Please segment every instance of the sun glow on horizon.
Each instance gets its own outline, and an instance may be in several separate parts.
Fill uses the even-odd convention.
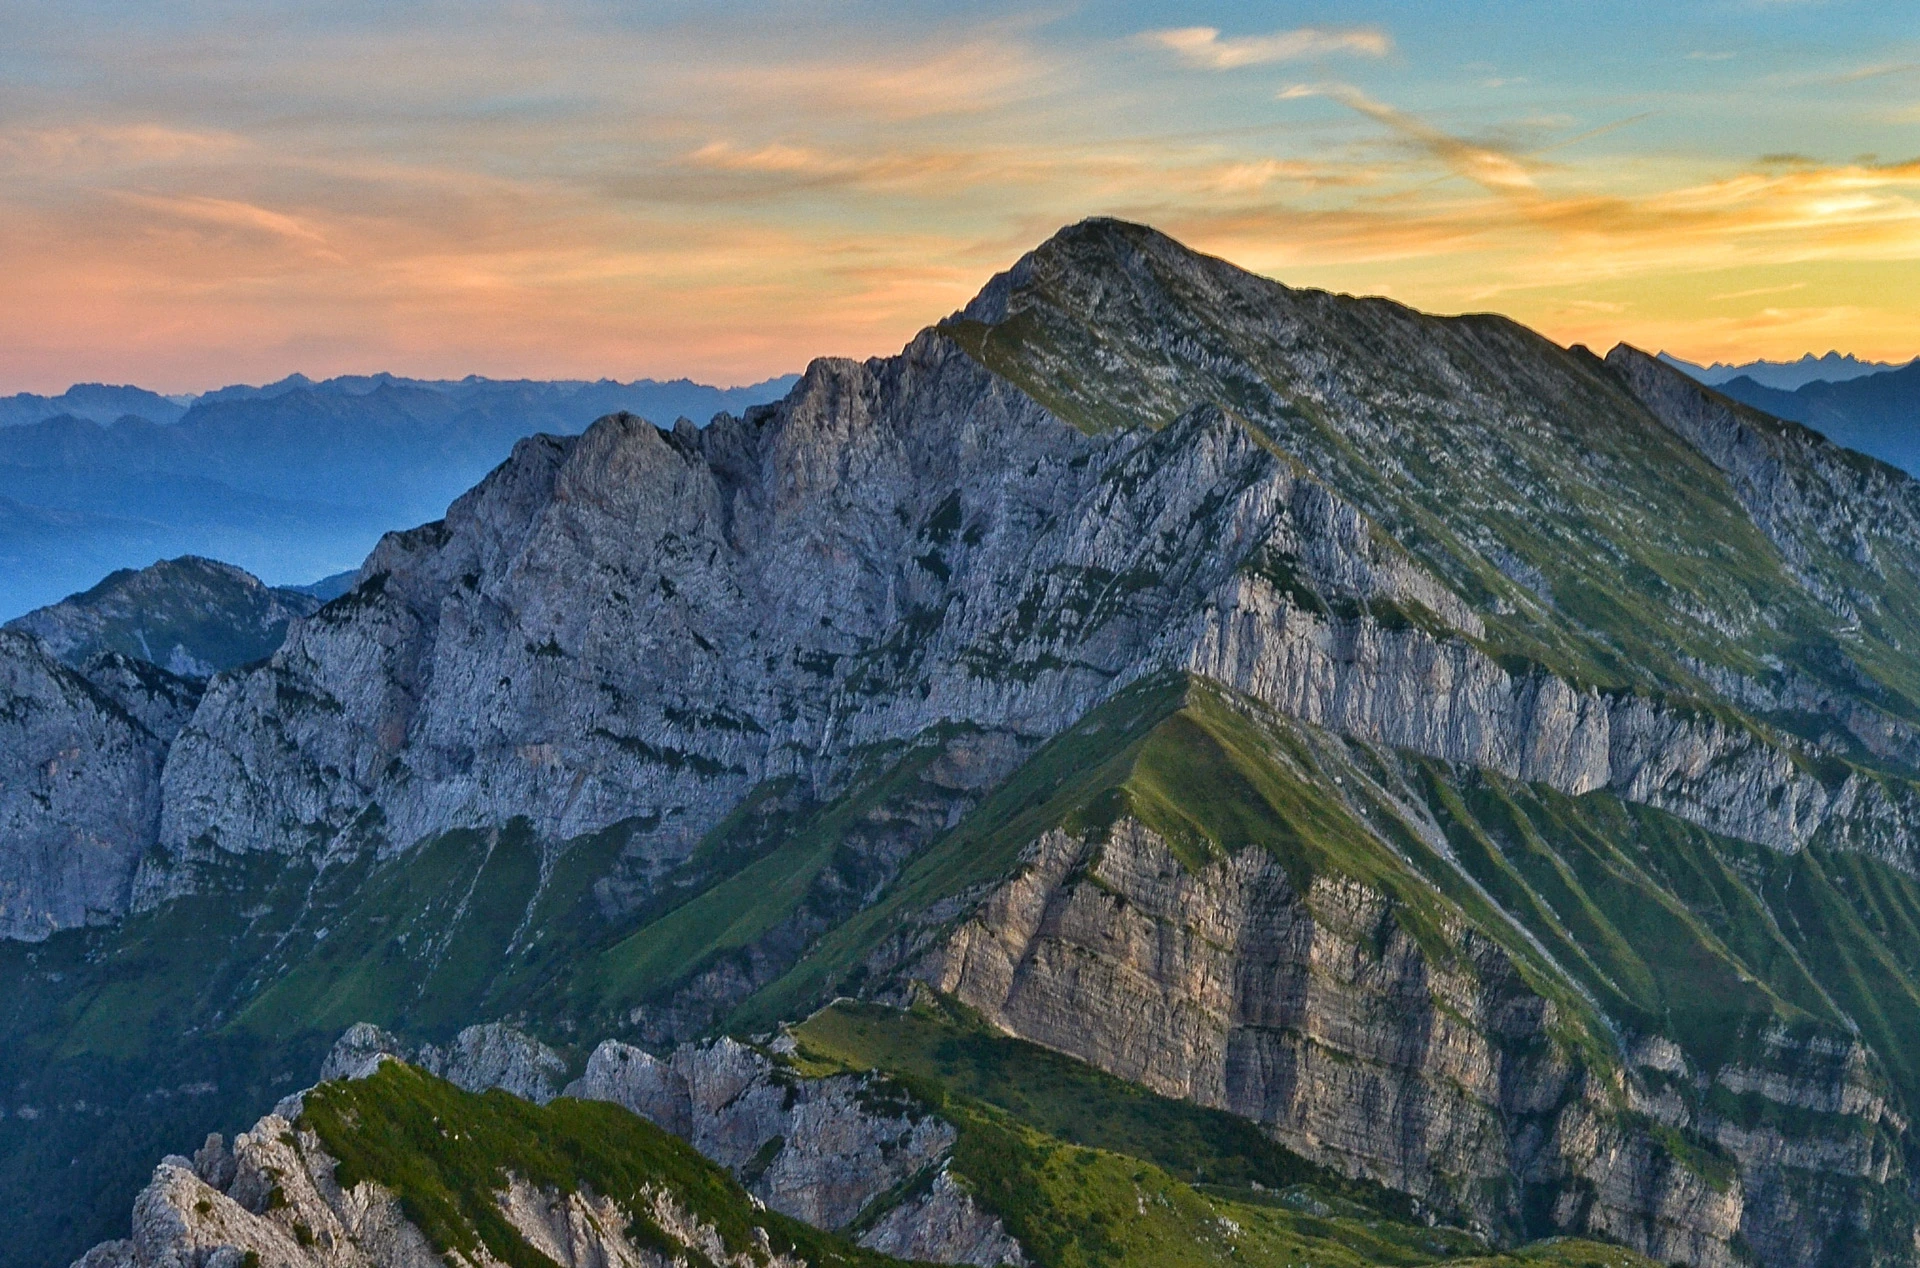
[[[434,8],[87,4],[57,12],[8,1],[0,82],[0,391],[56,391],[77,380],[127,381],[179,392],[231,382],[382,369],[425,376],[678,377],[742,384],[801,367],[814,356],[888,354],[1061,225],[1094,214],[1122,215],[1289,284],[1384,295],[1438,313],[1498,309],[1562,342],[1630,342],[1707,363],[1842,349],[1869,360],[1905,361],[1920,348],[1920,160],[1909,156],[1920,111],[1920,40],[1894,16],[1858,5],[1728,5],[1685,19],[1633,2],[1576,18],[1470,3],[1444,18],[1407,5],[1282,6],[1097,6],[1044,12],[989,5],[962,21],[935,7],[729,5],[476,4],[456,20]]]

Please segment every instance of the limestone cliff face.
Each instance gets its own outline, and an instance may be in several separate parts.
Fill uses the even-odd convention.
[[[681,1045],[663,1061],[629,1045],[609,1040],[594,1050],[583,1077],[567,1087],[566,1095],[617,1103],[686,1139],[710,1159],[727,1167],[767,1206],[825,1229],[842,1229],[861,1220],[860,1244],[900,1258],[991,1267],[1029,1262],[995,1215],[979,1206],[945,1166],[958,1133],[902,1089],[875,1075],[800,1078],[755,1049],[726,1038],[704,1045]],[[926,1172],[933,1178],[903,1199],[879,1209],[884,1199]]]
[[[1890,1161],[1874,1127],[1905,1128],[1878,1093],[1858,1045],[1800,1047],[1784,1032],[1771,1040],[1764,1066],[1694,1071],[1672,1044],[1643,1046],[1618,1084],[1564,1050],[1561,1007],[1532,988],[1500,946],[1463,924],[1446,928],[1444,946],[1424,945],[1396,921],[1392,896],[1352,880],[1319,879],[1303,894],[1267,852],[1252,848],[1191,873],[1152,830],[1125,818],[1108,833],[1082,837],[1056,830],[1035,841],[1017,874],[985,897],[915,970],[1007,1032],[1056,1048],[1161,1092],[1244,1115],[1305,1156],[1423,1197],[1438,1208],[1489,1228],[1512,1224],[1531,1193],[1550,1193],[1553,1226],[1615,1238],[1659,1259],[1732,1267],[1736,1233],[1768,1264],[1805,1263],[1849,1225],[1866,1218],[1857,1192],[1816,1179],[1885,1181]],[[1704,1078],[1782,1108],[1816,1109],[1828,1126],[1818,1131],[1696,1119],[1647,1092],[1646,1078]],[[1704,1169],[1619,1113],[1621,1095],[1669,1126],[1694,1128],[1722,1146],[1734,1165]]]
[[[1643,696],[1581,688],[1542,670],[1512,672],[1467,640],[1386,627],[1367,619],[1344,620],[1303,608],[1258,576],[1234,578],[1198,620],[1184,667],[1271,705],[1288,715],[1351,736],[1486,769],[1576,794],[1602,789],[1666,810],[1727,836],[1790,852],[1819,839],[1870,851],[1910,869],[1920,798],[1912,784],[1855,773],[1829,784],[1808,771],[1800,746],[1758,729],[1672,708]]]
[[[172,755],[162,839],[180,847],[203,841],[234,849],[293,848],[335,832],[376,800],[395,846],[448,826],[528,815],[544,832],[571,833],[635,815],[670,819],[651,848],[672,859],[757,781],[789,773],[830,784],[853,744],[916,732],[932,719],[957,713],[1048,728],[1071,702],[996,691],[980,705],[957,708],[918,689],[940,662],[915,644],[939,612],[958,555],[995,552],[985,535],[1004,517],[1027,527],[1058,512],[1093,476],[1077,457],[1089,444],[931,336],[891,363],[821,362],[779,410],[669,434],[630,416],[605,420],[578,439],[533,438],[436,526],[388,538],[363,567],[360,589],[295,628],[270,666],[217,684]],[[1009,555],[1028,545],[1023,532],[1003,545]],[[961,505],[962,483],[981,504]]]
[[[654,866],[673,862],[755,783],[788,774],[830,791],[861,744],[908,738],[943,720],[1044,737],[1120,686],[1165,666],[1189,667],[1317,725],[1579,792],[1604,786],[1740,838],[1792,850],[1825,832],[1904,861],[1919,800],[1909,784],[1857,777],[1829,785],[1807,772],[1787,737],[1501,661],[1484,648],[1482,617],[1322,482],[1282,459],[1246,420],[1202,406],[1160,430],[1083,436],[977,365],[941,333],[928,333],[892,362],[818,364],[786,403],[744,419],[666,434],[636,419],[607,419],[578,439],[535,438],[437,524],[388,538],[365,565],[357,591],[296,626],[270,665],[218,680],[168,758],[160,839],[170,850],[307,848],[340,839],[372,803],[392,849],[436,831],[526,815],[545,833],[568,835],[629,817],[667,821],[646,845]]]
[[[160,771],[165,744],[132,713],[152,699],[139,683],[106,685],[124,689],[127,706],[56,660],[36,638],[10,630],[0,630],[0,937],[35,940],[61,929],[110,920],[127,909],[135,865],[152,840],[160,809]]]

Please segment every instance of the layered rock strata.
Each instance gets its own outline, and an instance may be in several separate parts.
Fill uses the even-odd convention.
[[[1452,923],[1441,955],[1396,922],[1394,898],[1358,882],[1327,877],[1300,893],[1271,854],[1253,847],[1191,873],[1152,829],[1125,818],[1104,834],[1047,833],[1031,846],[1017,875],[987,895],[915,971],[1007,1032],[1070,1054],[1159,1091],[1254,1119],[1286,1146],[1347,1173],[1376,1179],[1486,1228],[1512,1226],[1532,1193],[1549,1193],[1551,1225],[1619,1240],[1655,1258],[1733,1268],[1736,1234],[1768,1264],[1796,1264],[1867,1215],[1853,1180],[1885,1183],[1891,1161],[1878,1142],[1906,1126],[1887,1106],[1857,1044],[1806,1052],[1781,1033],[1765,1067],[1727,1067],[1706,1076],[1779,1107],[1778,1121],[1813,1108],[1828,1126],[1812,1132],[1691,1118],[1678,1101],[1656,1103],[1641,1075],[1696,1078],[1675,1046],[1656,1042],[1635,1055],[1626,1086],[1611,1085],[1560,1048],[1561,1007],[1530,989],[1506,952],[1469,926]],[[1655,1118],[1702,1133],[1726,1151],[1718,1170],[1675,1151],[1619,1113],[1622,1091]]]

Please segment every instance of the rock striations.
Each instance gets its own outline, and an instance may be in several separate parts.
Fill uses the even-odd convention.
[[[1902,936],[1920,922],[1920,487],[1897,472],[1728,401],[1630,347],[1597,359],[1490,316],[1437,320],[1389,303],[1279,287],[1134,225],[1092,220],[1062,232],[892,359],[816,362],[783,402],[669,431],[617,414],[575,437],[534,436],[436,522],[385,538],[341,598],[294,620],[271,658],[215,674],[187,717],[123,664],[76,675],[23,635],[5,635],[10,768],[0,788],[0,931],[17,939],[209,895],[241,863],[309,877],[308,964],[264,960],[228,1009],[285,980],[292,1013],[390,999],[382,1025],[426,1015],[433,983],[566,1044],[614,1033],[575,1085],[685,1135],[771,1207],[834,1229],[922,1170],[921,1209],[864,1226],[867,1246],[962,1262],[1014,1258],[1003,1227],[944,1174],[941,1120],[873,1114],[855,1075],[796,1088],[757,1051],[725,1042],[647,1055],[716,1028],[790,1019],[837,991],[890,1000],[929,985],[999,1028],[1158,1091],[1250,1119],[1288,1149],[1498,1239],[1590,1233],[1701,1268],[1888,1262],[1916,1245],[1908,1116],[1920,1094],[1920,970]],[[468,1032],[417,1060],[542,1099],[558,1074],[500,1033]],[[414,937],[406,908],[373,908],[468,840],[521,890],[449,875],[462,896]],[[489,901],[501,932],[457,961]],[[384,878],[325,906],[328,876]],[[592,1218],[520,1195],[554,1229]]]

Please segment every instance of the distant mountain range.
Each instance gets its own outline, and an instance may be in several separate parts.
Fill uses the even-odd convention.
[[[1716,387],[1742,377],[1768,388],[1791,391],[1813,382],[1839,382],[1901,368],[1915,363],[1890,363],[1863,361],[1851,355],[1830,351],[1820,357],[1808,353],[1795,360],[1782,362],[1760,360],[1739,364],[1716,362],[1703,367],[1663,352],[1659,358],[1704,383]]]
[[[1730,367],[1756,371],[1717,378],[1718,366],[1703,370],[1662,354],[1663,359],[1731,398],[1778,417],[1810,426],[1835,442],[1915,474],[1920,474],[1920,359],[1898,368],[1881,368],[1805,382],[1789,389],[1771,384],[1761,375],[1765,368],[1780,369],[1779,364],[1762,362],[1746,367]],[[1824,359],[1805,358],[1784,368],[1823,364],[1858,366],[1868,365],[1830,352]]]
[[[170,398],[136,387],[79,385],[56,397],[21,395],[0,399],[0,620],[81,590],[109,572],[187,553],[221,558],[276,582],[304,583],[356,567],[384,530],[438,517],[453,498],[508,456],[515,441],[536,432],[575,434],[599,417],[625,411],[663,423],[733,413],[785,394],[794,375],[729,390],[675,381],[416,380],[382,374],[313,381],[298,375],[262,387],[231,386],[193,398]]]
[[[1919,361],[1904,368],[1840,382],[1813,382],[1791,392],[1772,389],[1744,376],[1718,386],[1723,394],[1782,418],[1808,425],[1840,444],[1878,458],[1912,473],[1920,473],[1920,365]]]
[[[60,395],[50,396],[22,393],[0,398],[0,426],[22,425],[64,415],[107,423],[129,414],[164,423],[177,422],[192,402],[192,397],[169,397],[137,387],[100,384],[76,384]]]

